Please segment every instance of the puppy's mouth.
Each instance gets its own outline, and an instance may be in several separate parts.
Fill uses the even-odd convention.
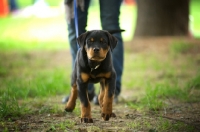
[[[89,61],[90,60],[97,61],[102,61],[106,58],[104,57],[102,57],[94,55],[95,56],[88,56]]]
[[[99,61],[97,62],[103,61],[106,57],[108,50],[104,50],[101,48],[88,48],[88,50],[85,46],[85,51],[86,49],[88,59],[94,61]]]

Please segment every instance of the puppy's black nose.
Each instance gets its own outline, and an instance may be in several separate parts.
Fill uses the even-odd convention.
[[[100,49],[98,48],[93,48],[94,53],[95,52],[99,52]]]

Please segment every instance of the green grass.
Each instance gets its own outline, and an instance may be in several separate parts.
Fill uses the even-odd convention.
[[[14,117],[20,116],[23,112],[24,111],[21,111],[25,109],[23,108],[19,105],[17,100],[16,99],[14,95],[11,95],[7,93],[3,93],[5,94],[1,94],[0,103],[0,109],[1,113],[0,116],[1,120],[2,118],[11,116]]]
[[[192,78],[191,79],[189,82],[187,87],[190,89],[200,89],[200,73],[197,73],[197,76],[195,76]]]
[[[0,20],[0,24],[5,26],[1,26],[0,41],[0,50],[10,50],[14,49],[23,50],[44,49],[60,49],[67,48],[69,47],[67,38],[66,25],[64,20],[62,20],[62,17],[56,17],[55,19],[49,18],[39,19],[34,17],[28,18],[19,18],[9,17],[2,20]],[[54,24],[54,28],[50,28],[53,26]]]
[[[167,120],[161,117],[157,117],[155,121],[153,118],[144,116],[145,117],[139,117],[134,120],[133,121],[126,124],[127,126],[130,130],[139,131],[144,130],[142,131],[154,132],[165,131],[169,131],[174,132],[182,130],[187,131],[189,132],[194,130],[194,127],[190,125],[187,125],[182,122],[177,122],[175,123],[172,121]]]
[[[29,6],[31,6],[33,4],[33,0],[17,0],[18,3],[17,3],[19,7],[19,8],[23,8]],[[59,6],[59,4],[63,1],[61,0],[55,0],[57,1],[53,0],[44,0],[48,5],[53,6]]]
[[[13,93],[15,98],[20,99],[20,98],[33,97],[37,96],[38,97],[45,97],[51,95],[61,94],[66,88],[69,84],[69,81],[66,76],[66,69],[62,68],[58,69],[54,69],[48,70],[48,69],[35,70],[33,71],[25,66],[22,66],[23,64],[24,63],[20,64],[12,64],[15,65],[21,65],[16,67],[18,67],[19,68],[14,68],[12,72],[14,73],[5,72],[1,74],[7,76],[8,74],[12,74],[12,78],[6,77],[1,79],[0,84],[2,84],[2,88],[0,91],[1,95],[2,94],[6,91],[3,90],[6,89],[8,94],[12,91],[16,91]],[[26,67],[26,69],[23,69],[25,71],[21,71],[23,67]],[[9,67],[7,70],[5,67],[4,71],[9,71]],[[16,90],[19,89],[21,90]]]
[[[59,95],[63,95],[63,92],[68,93],[69,93],[69,79],[66,78],[65,69],[61,70],[54,70],[42,72],[38,72],[34,71],[37,75],[34,75],[34,73],[29,72],[30,76],[34,78],[35,79],[29,79],[25,76],[16,78],[14,77],[10,79],[9,80],[7,76],[6,78],[0,80],[1,87],[0,92],[1,97],[0,98],[0,110],[4,112],[0,112],[0,118],[6,117],[10,115],[19,115],[21,112],[20,104],[18,104],[17,100],[27,100],[30,98],[42,98],[54,96]],[[39,111],[43,112],[45,109]]]
[[[177,42],[173,42],[171,45],[170,49],[173,54],[181,53],[185,53],[192,48],[193,48],[193,45],[187,42],[182,41],[184,42],[179,41]]]
[[[20,107],[27,104],[19,104],[17,100],[27,100],[30,98],[45,98],[54,96],[59,95],[63,95],[63,93],[69,93],[70,88],[70,82],[69,78],[70,74],[70,70],[66,69],[71,69],[71,65],[61,66],[53,66],[56,64],[49,64],[51,57],[45,54],[47,53],[42,53],[42,51],[38,52],[40,54],[28,53],[31,51],[12,51],[6,52],[2,51],[0,57],[0,88],[1,86],[0,93],[0,112],[0,118],[8,117],[11,115],[16,116],[14,115],[19,115],[23,113],[25,107]],[[54,54],[49,54],[53,57],[55,55],[54,51],[48,51]],[[52,62],[53,63],[57,63],[60,61]],[[39,111],[44,111],[43,109]]]
[[[132,60],[133,63],[125,63],[125,69],[124,73],[126,76],[123,80],[123,82],[128,89],[132,89],[141,95],[141,94],[144,96],[136,96],[136,102],[127,103],[132,107],[139,110],[143,110],[146,109],[156,111],[160,110],[168,106],[166,105],[174,100],[178,100],[182,102],[196,102],[200,101],[198,92],[200,84],[200,70],[198,64],[199,58],[199,54],[194,54],[194,49],[197,49],[196,45],[179,40],[171,43],[168,48],[169,48],[169,53],[165,55],[158,53],[146,53],[138,55],[136,54],[132,54],[126,51],[125,58],[128,60]],[[141,89],[144,92],[140,93]],[[195,95],[195,91],[197,92]]]
[[[200,36],[200,23],[199,25],[200,19],[200,15],[199,17],[200,12],[199,5],[200,7],[200,2],[197,0],[192,0],[190,4],[190,14],[192,18],[191,17],[190,26],[192,33],[193,31],[194,36],[199,38]]]

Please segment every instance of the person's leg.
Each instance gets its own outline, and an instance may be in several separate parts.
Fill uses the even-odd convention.
[[[11,13],[12,12],[17,10],[18,8],[17,1],[15,0],[9,0],[9,5]]]
[[[120,8],[122,0],[100,0],[100,11],[101,23],[103,30],[120,30],[119,18],[120,12]],[[115,70],[117,74],[116,87],[115,95],[117,96],[120,94],[121,90],[121,81],[123,69],[123,57],[124,51],[123,46],[123,42],[122,38],[121,33],[116,33],[112,35],[114,36],[118,39],[118,43],[114,50],[113,51],[113,63]]]
[[[75,22],[74,18],[70,20],[70,23],[68,23],[68,36],[70,47],[70,49],[72,57],[72,62],[74,68],[74,64],[75,62],[76,56],[78,49],[76,38],[76,35]],[[77,9],[78,17],[78,25],[79,35],[85,32],[86,32],[87,20],[88,11],[90,0],[85,0],[84,11],[81,10],[79,6]]]
[[[76,56],[78,49],[76,38],[76,34],[74,18],[70,20],[70,23],[68,23],[68,37],[70,46],[70,50],[72,57],[72,66],[74,67]],[[79,35],[85,32],[86,32],[87,21],[88,11],[90,0],[85,0],[84,11],[81,10],[79,6],[77,9],[78,17],[78,25]],[[89,84],[88,87],[89,99],[92,100],[94,96],[94,88],[93,84]],[[67,102],[68,98],[69,97],[64,97],[62,101],[63,103]]]

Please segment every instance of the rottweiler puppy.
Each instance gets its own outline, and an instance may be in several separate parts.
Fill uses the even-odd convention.
[[[101,30],[91,30],[93,31],[88,31],[80,35],[77,39],[78,43],[80,47],[79,51],[78,51],[74,69],[72,74],[71,81],[71,93],[68,101],[64,110],[71,113],[75,107],[76,103],[77,96],[79,96],[81,104],[81,122],[88,123],[94,123],[91,114],[91,106],[88,97],[87,89],[88,87],[88,83],[95,83],[100,82],[100,93],[98,97],[99,103],[101,110],[101,115],[104,120],[108,121],[110,117],[115,117],[115,115],[112,111],[112,106],[116,85],[116,73],[113,66],[112,62],[112,58],[111,51],[116,47],[117,43],[117,39],[107,31]]]

